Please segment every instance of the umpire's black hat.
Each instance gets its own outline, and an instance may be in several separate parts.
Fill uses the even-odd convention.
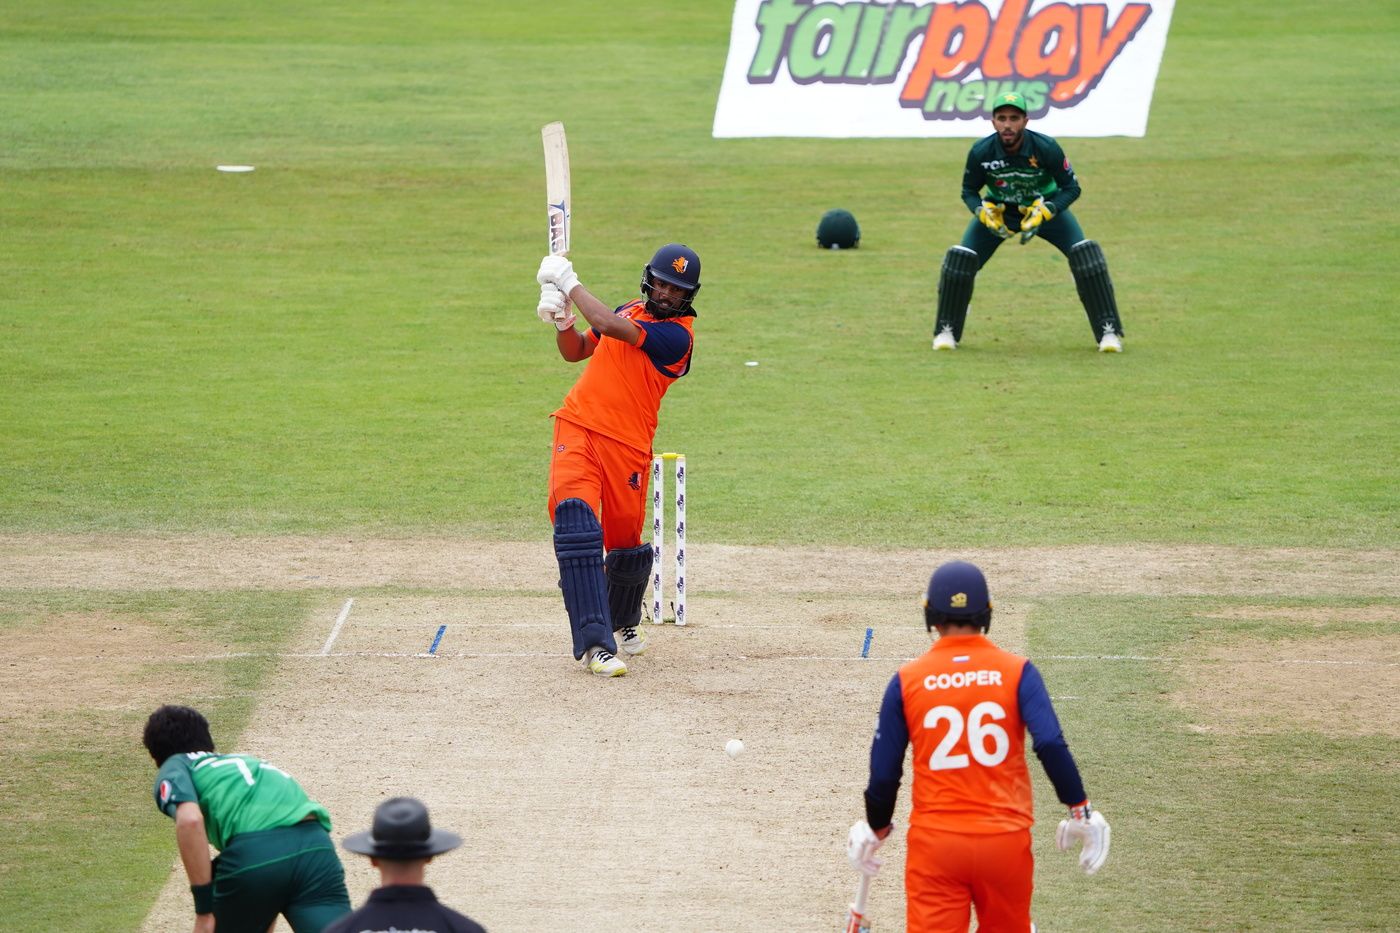
[[[419,800],[409,797],[397,797],[384,801],[376,810],[371,830],[352,834],[343,839],[342,846],[348,851],[377,858],[395,860],[412,860],[426,858],[447,852],[461,845],[462,839],[457,834],[432,828],[426,806]]]

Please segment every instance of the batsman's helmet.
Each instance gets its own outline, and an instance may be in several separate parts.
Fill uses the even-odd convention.
[[[641,283],[641,290],[646,299],[646,307],[649,313],[657,317],[673,317],[695,314],[691,303],[701,287],[700,279],[701,261],[696,252],[685,245],[673,243],[662,246],[644,268]],[[664,308],[652,299],[652,286],[655,279],[689,291],[675,308]]]
[[[985,578],[981,570],[971,563],[959,561],[942,564],[932,575],[923,601],[926,629],[931,630],[935,625],[947,623],[978,626],[985,631],[990,627],[992,607]]]
[[[849,249],[858,247],[861,235],[858,223],[850,212],[842,209],[834,209],[826,212],[822,217],[816,230],[816,239],[819,246],[829,249]]]

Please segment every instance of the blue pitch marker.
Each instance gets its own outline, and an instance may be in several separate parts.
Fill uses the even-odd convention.
[[[871,644],[873,637],[873,628],[868,627],[865,634],[863,646],[861,652],[861,658],[868,658]]]
[[[428,651],[428,655],[434,655],[443,637],[447,626],[444,624],[439,627],[430,647]]]

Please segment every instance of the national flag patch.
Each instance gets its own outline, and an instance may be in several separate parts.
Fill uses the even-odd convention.
[[[159,787],[159,801],[162,806],[170,801],[172,790],[172,784],[167,780],[162,780]]]

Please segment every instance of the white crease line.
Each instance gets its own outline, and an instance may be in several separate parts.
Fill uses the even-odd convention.
[[[1351,660],[1322,660],[1300,659],[1283,659],[1275,663],[1286,664],[1307,664],[1361,666],[1400,666],[1400,662],[1361,661]]]
[[[568,656],[566,652],[460,652],[430,655],[423,652],[387,652],[351,651],[334,653],[282,652],[228,652],[224,653],[147,656],[100,655],[96,656],[34,656],[10,658],[11,666],[22,662],[43,663],[108,661],[123,663],[155,663],[163,661],[212,661],[254,657],[298,660],[332,658],[380,658],[384,659],[423,658],[465,660],[505,658],[528,659],[556,659]],[[1282,659],[1275,661],[1220,658],[1202,658],[1188,659],[1168,657],[1077,655],[1073,656],[1041,656],[1030,660],[1071,660],[1098,661],[1129,660],[1151,662],[1227,663],[1265,665],[1339,665],[1388,668],[1400,667],[1400,662],[1372,661],[1342,661],[1315,659]],[[724,655],[687,655],[690,659],[703,661],[728,659],[764,661],[879,662],[900,664],[910,661],[914,657],[892,658],[862,658],[857,654],[834,656],[775,656],[761,657],[728,654]]]
[[[1100,660],[1123,661],[1172,662],[1183,660],[1179,657],[1165,656],[1109,655],[1040,655],[1030,660]],[[1203,660],[1198,658],[1192,660]],[[1304,661],[1302,663],[1312,663]]]
[[[811,626],[800,624],[735,623],[676,626],[670,622],[660,625],[648,622],[638,627],[646,629],[665,629],[683,632],[687,630],[760,630],[811,632]],[[544,622],[529,622],[478,620],[463,621],[462,624],[468,624],[477,629],[492,628],[511,628],[567,630],[568,623],[565,616],[556,621]],[[374,629],[391,628],[415,624],[419,621],[390,616],[386,618],[377,615],[375,610],[362,608],[362,615],[357,625]]]
[[[333,628],[330,634],[320,653],[321,656],[328,656],[331,648],[339,634],[343,625],[347,619],[354,601],[354,598],[348,598],[341,610],[336,620]]]

